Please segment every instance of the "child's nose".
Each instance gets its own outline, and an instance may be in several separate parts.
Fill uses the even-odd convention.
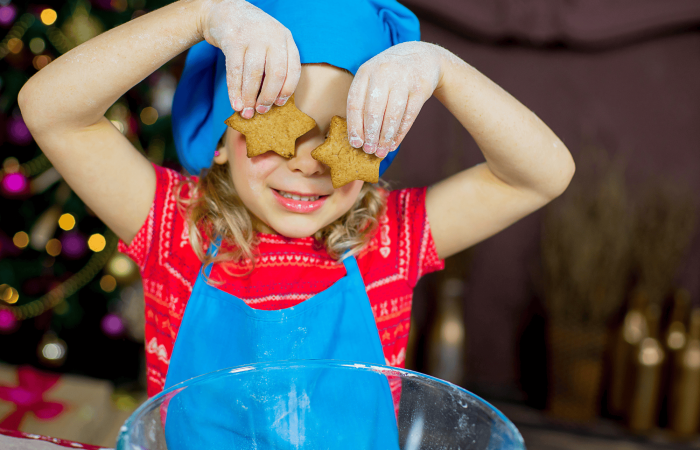
[[[288,160],[288,166],[291,171],[299,171],[305,176],[322,175],[328,168],[323,164],[311,157],[311,151],[323,142],[317,143],[313,139],[297,146],[295,156]]]

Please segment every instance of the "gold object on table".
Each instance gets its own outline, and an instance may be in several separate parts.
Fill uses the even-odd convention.
[[[628,310],[620,327],[614,337],[611,359],[611,371],[607,401],[608,410],[612,415],[622,416],[625,411],[627,386],[630,375],[630,362],[631,356],[644,337],[648,335],[647,322],[643,311],[648,302],[646,295],[638,289],[633,292]]]
[[[631,371],[629,402],[626,409],[626,417],[628,426],[632,431],[639,432],[649,431],[657,425],[659,412],[659,396],[663,363],[665,358],[665,353],[659,340],[660,308],[656,305],[649,305],[645,311],[648,329],[648,335],[642,339],[636,351],[632,353],[633,359]]]
[[[682,437],[694,434],[697,430],[700,417],[700,308],[694,308],[691,313],[688,337],[683,349],[679,352],[672,370],[672,377],[669,404],[669,428],[678,436]]]

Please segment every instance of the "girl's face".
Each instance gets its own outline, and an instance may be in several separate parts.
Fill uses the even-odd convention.
[[[224,148],[220,148],[220,155],[215,158],[215,163],[222,164],[228,162],[236,191],[247,208],[260,221],[255,225],[259,231],[276,233],[293,238],[310,236],[346,213],[354,204],[363,185],[363,181],[353,181],[338,189],[333,189],[329,168],[311,157],[311,151],[324,142],[333,116],[345,117],[348,91],[354,76],[328,64],[304,64],[302,68],[300,80],[295,92],[295,103],[298,108],[316,121],[317,127],[296,140],[296,156],[290,159],[286,159],[271,151],[248,159],[244,135],[230,128],[227,129]]]

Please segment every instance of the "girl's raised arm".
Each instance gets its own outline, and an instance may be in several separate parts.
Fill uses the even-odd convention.
[[[237,111],[258,106],[268,106],[292,94],[299,79],[300,69],[298,51],[288,30],[273,18],[243,0],[190,0],[176,2],[110,30],[79,46],[54,61],[32,77],[20,91],[18,100],[25,122],[39,146],[79,197],[124,241],[130,242],[145,221],[155,194],[155,176],[152,166],[104,116],[108,108],[126,92],[172,58],[204,39],[223,50],[227,61],[227,78],[232,104]],[[267,77],[261,93],[257,97],[263,72],[274,74]]]

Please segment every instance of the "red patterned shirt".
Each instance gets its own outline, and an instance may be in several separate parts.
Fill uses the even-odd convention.
[[[148,395],[153,396],[163,389],[172,350],[187,302],[202,264],[190,245],[186,222],[178,211],[175,194],[177,185],[186,178],[175,171],[154,165],[157,179],[156,195],[147,219],[129,246],[119,241],[119,250],[133,259],[139,267],[142,277],[145,295],[146,326],[145,330]],[[356,257],[366,288],[381,340],[387,364],[398,367],[404,366],[410,319],[412,291],[421,275],[443,268],[443,261],[438,258],[430,231],[425,208],[425,188],[413,188],[389,192],[386,212],[381,218],[379,231]],[[246,277],[229,276],[216,264],[211,273],[212,279],[225,281],[217,288],[243,299],[251,308],[271,310],[291,307],[326,289],[346,274],[344,266],[331,258],[322,246],[314,245],[314,238],[292,238],[260,233],[257,251],[258,257],[254,271]],[[236,272],[242,268],[233,264],[228,271]],[[186,198],[189,189],[186,185],[181,191]]]

